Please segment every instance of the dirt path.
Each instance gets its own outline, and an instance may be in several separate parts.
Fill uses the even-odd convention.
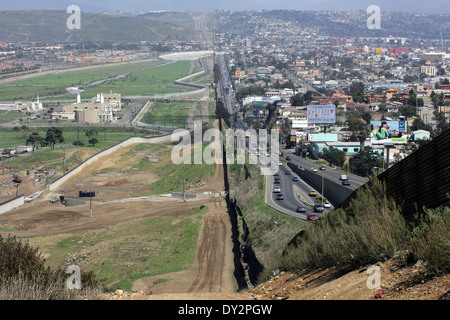
[[[217,198],[214,202],[214,206],[210,212],[204,216],[196,256],[196,266],[197,274],[188,292],[234,292],[232,276],[233,272],[233,264],[231,234],[231,224],[226,209],[226,205],[223,199]]]

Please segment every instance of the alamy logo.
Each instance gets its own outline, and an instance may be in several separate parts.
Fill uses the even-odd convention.
[[[66,287],[69,289],[81,289],[81,273],[80,268],[76,265],[71,265],[66,269],[66,273],[71,275],[70,276],[66,281]]]
[[[367,9],[367,13],[371,15],[367,18],[367,28],[372,30],[375,29],[381,29],[381,10],[379,6],[375,5],[370,5]]]
[[[375,265],[373,265],[368,268],[366,272],[369,276],[366,282],[366,285],[368,289],[381,289],[381,272],[379,267]]]
[[[179,142],[173,148],[171,154],[171,159],[174,164],[223,164],[224,154],[225,149],[226,160],[227,164],[259,164],[264,175],[274,175],[278,170],[279,130],[271,130],[269,137],[265,129],[258,132],[254,129],[250,129],[246,131],[235,129],[229,129],[225,130],[225,140],[221,131],[217,129],[209,129],[202,133],[202,123],[198,121],[194,121],[194,137],[187,129],[178,129],[173,132],[171,138],[171,142]],[[205,143],[209,143],[206,147],[202,148]]]
[[[67,20],[66,24],[67,28],[71,30],[74,29],[81,29],[81,10],[79,6],[75,5],[72,5],[68,7],[66,12],[70,14],[71,14]]]

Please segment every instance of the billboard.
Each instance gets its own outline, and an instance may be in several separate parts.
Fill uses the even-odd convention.
[[[308,124],[326,124],[324,123],[334,124],[336,121],[335,105],[308,105],[307,108],[307,120]]]
[[[245,72],[243,71],[236,71],[235,74],[236,77],[244,77],[245,76]]]
[[[376,137],[374,133],[378,130],[380,126],[382,121],[370,121],[371,136],[370,134],[372,144],[382,144],[386,143],[403,144],[407,143],[406,132],[407,134],[407,121],[402,120],[398,121],[393,121],[383,120],[387,124],[386,128],[389,134],[389,137],[382,139]]]
[[[387,123],[387,128],[391,135],[396,136],[400,133],[407,133],[407,121],[403,120],[397,121],[390,120],[390,121],[386,120],[382,120]],[[377,121],[372,121],[370,122],[371,128],[371,130],[377,130],[381,124],[381,120]]]

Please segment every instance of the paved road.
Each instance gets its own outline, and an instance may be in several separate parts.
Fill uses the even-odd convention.
[[[265,175],[265,203],[281,212],[288,214],[301,219],[306,220],[308,214],[316,213],[319,217],[322,214],[313,212],[314,198],[309,196],[309,191],[315,189],[307,184],[294,173],[286,166],[286,161],[282,160],[280,161],[284,164],[278,166],[278,175]],[[284,199],[282,200],[277,200],[278,193],[273,191],[275,186],[280,186]],[[304,206],[307,210],[303,214],[296,211],[298,206]],[[279,178],[281,183],[277,184],[274,183],[275,178]],[[298,181],[293,181],[294,176],[298,177]],[[318,195],[320,195],[320,191],[316,189]],[[291,174],[285,174],[288,170]]]
[[[351,189],[355,190],[366,183],[369,180],[366,178],[351,174],[347,174],[347,173],[337,169],[332,169],[327,167],[326,171],[320,171],[319,168],[320,166],[313,162],[299,156],[294,153],[294,149],[284,149],[283,152],[285,156],[290,156],[291,160],[290,161],[300,167],[302,167],[306,170],[312,170],[312,168],[317,168],[317,174],[324,175],[325,178],[336,182],[341,183],[340,177],[342,174],[346,174],[350,180],[351,186],[345,186]]]

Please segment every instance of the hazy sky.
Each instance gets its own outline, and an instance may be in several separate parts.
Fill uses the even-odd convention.
[[[142,11],[159,10],[182,11],[212,11],[218,9],[232,10],[277,9],[312,10],[366,10],[369,5],[378,5],[382,11],[385,10],[404,11],[424,13],[443,13],[450,14],[450,0],[403,0],[127,0],[98,0],[94,1],[82,0],[0,0],[0,10],[53,9],[59,9],[64,10],[70,5],[78,5],[82,11],[116,11],[120,10],[129,11]]]

